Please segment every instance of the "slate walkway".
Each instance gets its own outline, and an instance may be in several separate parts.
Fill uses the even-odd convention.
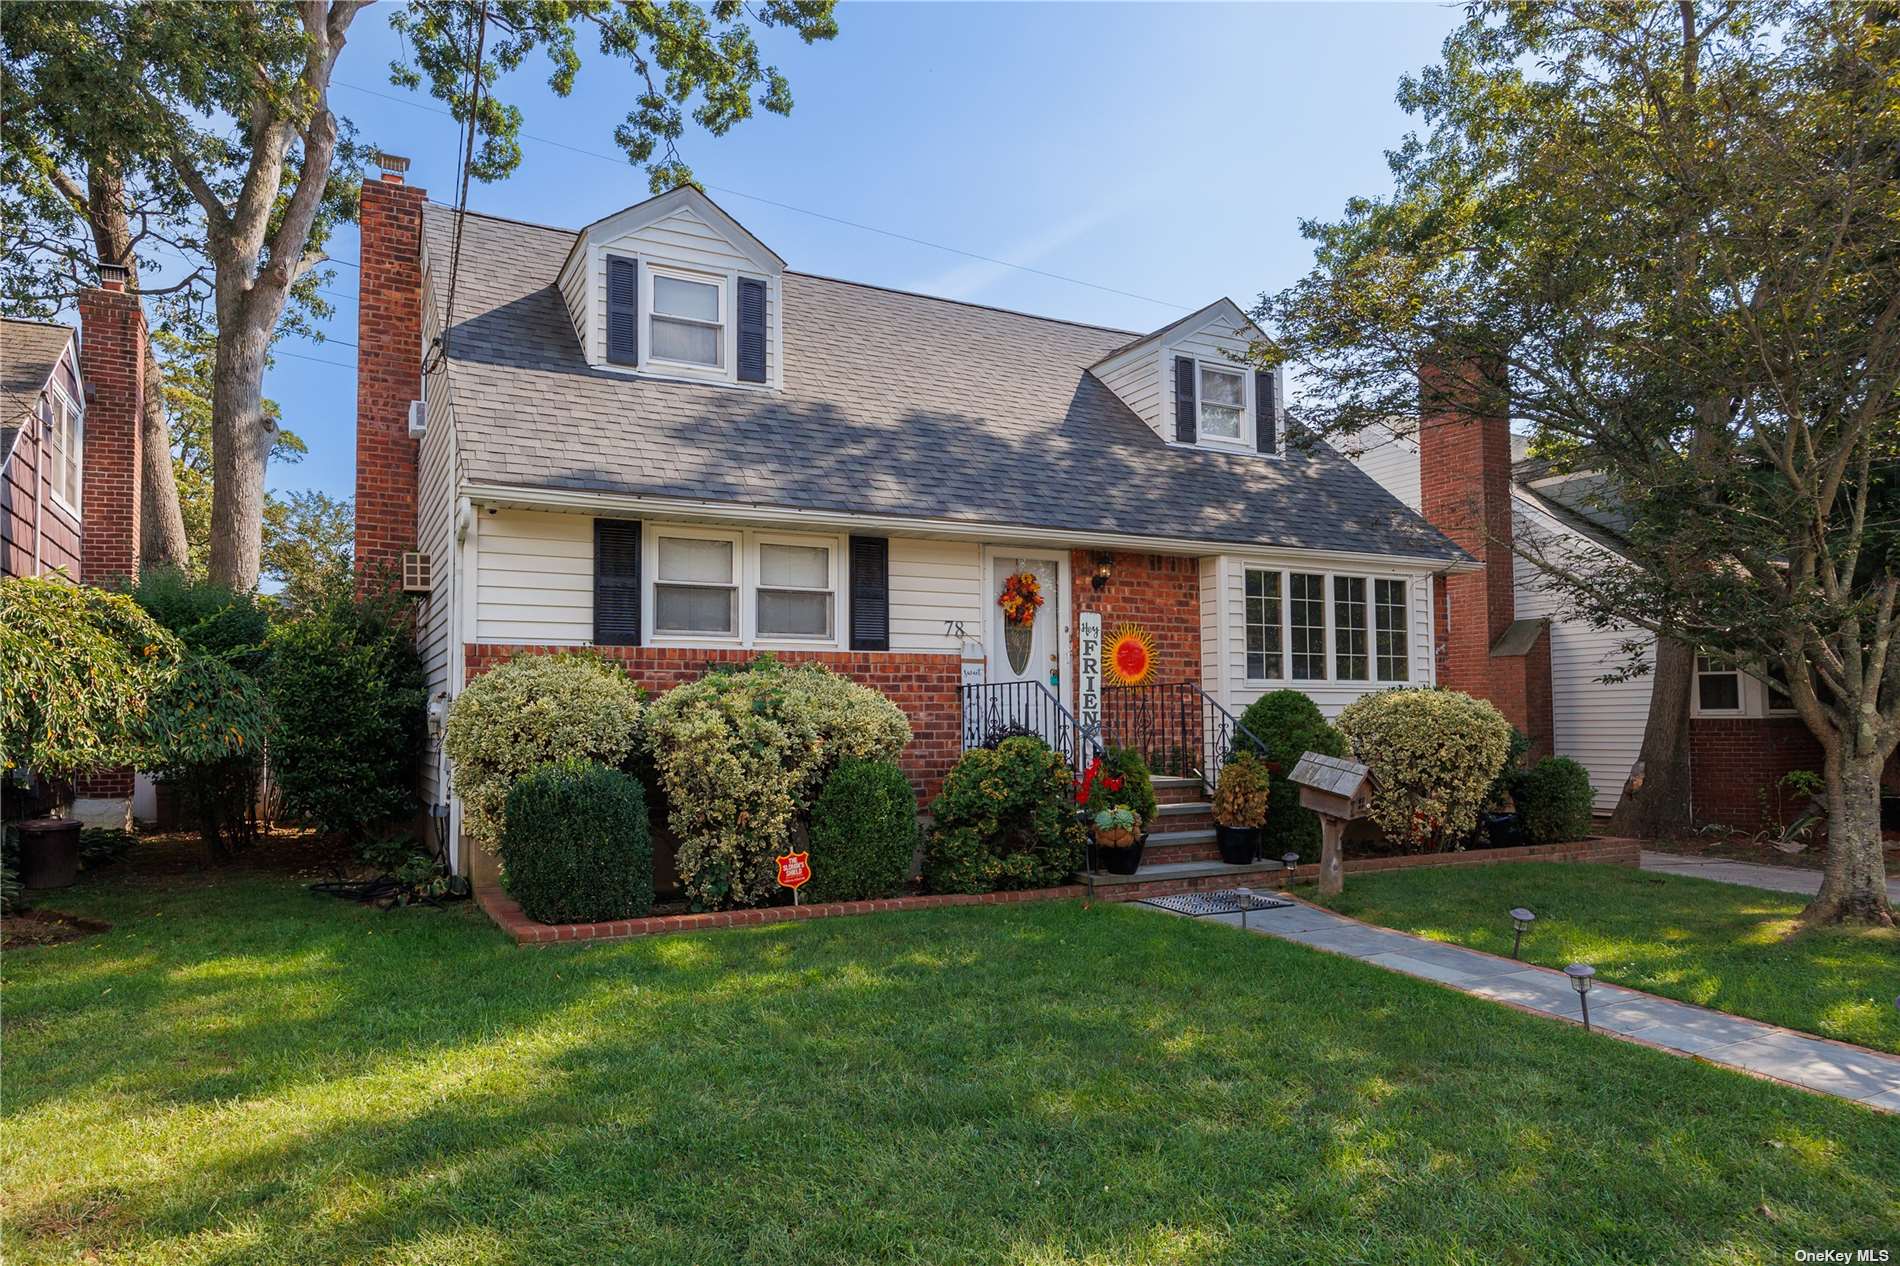
[[[1641,852],[1641,869],[1693,877],[1726,883],[1807,895],[1818,892],[1822,877],[1820,871],[1747,862],[1686,856],[1649,850]],[[1890,877],[1887,884],[1890,899],[1900,903],[1900,877]]]
[[[1670,1052],[1750,1072],[1900,1114],[1900,1057],[1790,1031],[1772,1025],[1600,982],[1590,992],[1591,1025]],[[1249,912],[1246,930],[1332,952],[1551,1017],[1580,1023],[1577,995],[1562,972],[1369,925],[1301,902],[1289,908]],[[1207,916],[1207,920],[1241,926],[1240,914]]]

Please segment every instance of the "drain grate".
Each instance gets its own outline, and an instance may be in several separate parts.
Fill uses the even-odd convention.
[[[1285,898],[1237,890],[1203,891],[1144,898],[1141,903],[1184,915],[1194,917],[1291,907],[1296,903]]]

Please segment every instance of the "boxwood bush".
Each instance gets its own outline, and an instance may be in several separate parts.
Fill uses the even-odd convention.
[[[1414,851],[1439,851],[1464,841],[1476,827],[1478,814],[1507,758],[1513,727],[1491,703],[1457,691],[1429,688],[1404,688],[1366,694],[1342,710],[1338,724],[1357,760],[1369,766],[1378,783],[1369,814],[1388,840]]]
[[[811,877],[803,892],[808,901],[848,901],[887,897],[901,891],[909,874],[918,836],[916,799],[908,780],[895,763],[848,758],[829,776],[813,808],[809,833]]]
[[[1585,838],[1590,833],[1593,802],[1593,792],[1586,768],[1569,757],[1545,757],[1514,780],[1513,793],[1520,819],[1530,843],[1538,844],[1570,841]]]
[[[1064,759],[1037,738],[1007,738],[994,749],[967,750],[947,777],[942,793],[932,802],[933,828],[925,849],[924,876],[929,890],[940,893],[965,893],[1040,888],[1065,883],[1083,864],[1086,833],[1072,802],[1073,775]]]
[[[652,909],[654,891],[652,849],[644,791],[635,779],[591,761],[571,760],[540,766],[515,782],[506,796],[504,829],[500,853],[508,890],[529,917],[545,923],[584,922],[643,917]]]
[[[1270,765],[1271,787],[1262,844],[1263,854],[1275,858],[1288,851],[1298,852],[1304,862],[1318,860],[1322,830],[1317,815],[1301,806],[1299,790],[1288,778],[1301,755],[1308,751],[1339,757],[1347,755],[1347,743],[1338,730],[1326,722],[1317,705],[1304,693],[1290,688],[1268,692],[1248,706],[1239,719],[1241,726],[1267,746],[1265,758]],[[1237,736],[1236,749],[1253,750],[1243,737]]]

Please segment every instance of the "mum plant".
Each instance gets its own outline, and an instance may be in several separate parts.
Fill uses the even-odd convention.
[[[1267,819],[1272,788],[1272,780],[1268,763],[1252,752],[1242,751],[1227,758],[1220,772],[1212,806],[1214,818],[1220,825],[1240,829],[1256,829],[1264,825]]]

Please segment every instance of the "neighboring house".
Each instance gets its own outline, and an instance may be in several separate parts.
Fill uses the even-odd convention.
[[[457,217],[400,180],[401,160],[363,191],[356,556],[363,569],[398,571],[423,598],[419,634],[434,692],[444,702],[475,675],[522,650],[592,647],[656,690],[763,652],[826,663],[887,693],[909,716],[916,736],[904,763],[921,797],[932,794],[963,747],[1003,725],[1045,726],[1047,713],[1094,715],[1097,656],[1077,651],[1085,626],[1139,626],[1155,643],[1158,683],[1106,706],[1110,739],[1211,750],[1230,716],[1267,690],[1293,685],[1331,714],[1370,689],[1435,681],[1434,582],[1476,567],[1462,550],[1338,455],[1287,452],[1280,381],[1238,360],[1258,331],[1225,299],[1150,334],[1112,330],[799,273],[700,192],[679,188],[574,231],[467,214],[455,277]],[[1009,656],[997,599],[1007,576],[1035,573],[1047,598],[1027,654]],[[429,799],[456,811],[439,747],[424,778]]]
[[[139,481],[145,333],[139,300],[125,293],[125,269],[102,267],[100,287],[83,292],[78,301],[79,327],[0,318],[0,576],[57,577],[88,584],[106,584],[137,573],[139,562]],[[129,826],[134,779],[130,769],[86,774],[77,779],[73,814],[92,825]]]

